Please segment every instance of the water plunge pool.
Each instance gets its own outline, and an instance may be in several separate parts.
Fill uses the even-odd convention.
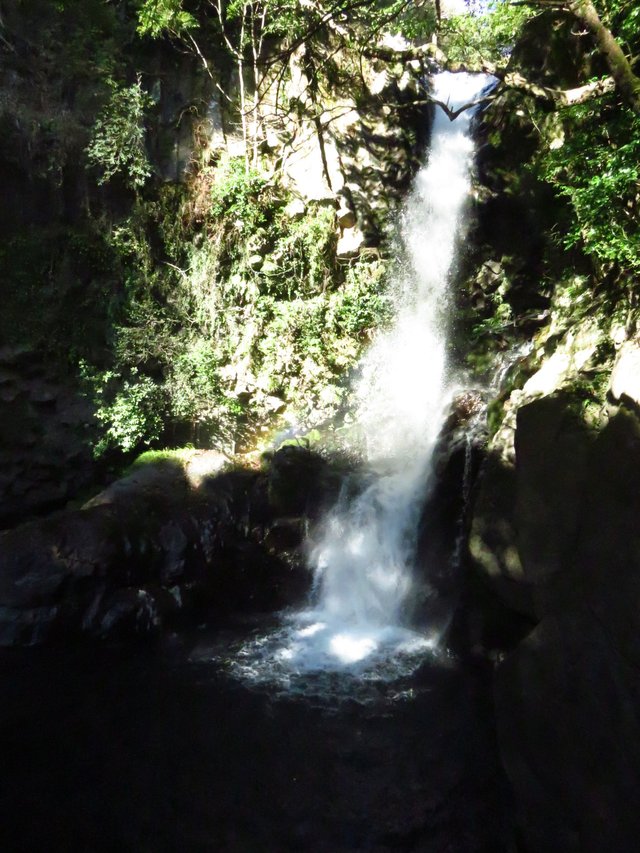
[[[250,853],[380,851],[423,851],[427,853],[502,853],[504,845],[505,801],[492,728],[489,674],[478,664],[461,661],[451,655],[427,656],[415,670],[390,681],[362,678],[358,672],[327,672],[292,691],[236,678],[231,671],[238,649],[262,637],[278,634],[263,623],[252,630],[204,631],[172,638],[155,647],[21,650],[0,653],[0,745],[3,769],[0,796],[0,846],[5,853],[72,851],[164,851]]]

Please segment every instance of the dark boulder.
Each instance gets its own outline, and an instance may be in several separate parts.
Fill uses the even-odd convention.
[[[640,724],[637,713],[640,688],[636,670],[620,654],[604,625],[587,609],[576,609],[557,616],[546,616],[529,636],[498,668],[496,679],[497,724],[502,757],[515,792],[519,822],[528,850],[544,853],[600,853],[607,850],[625,853],[636,851],[640,832],[640,814],[634,806],[640,787]]]
[[[148,635],[180,620],[196,618],[205,611],[223,619],[237,612],[264,612],[301,602],[308,590],[310,577],[305,567],[301,547],[308,526],[323,502],[329,501],[339,479],[325,460],[305,448],[286,448],[274,455],[269,465],[260,471],[230,467],[218,453],[196,451],[184,458],[146,465],[108,488],[81,509],[62,512],[0,534],[0,645],[27,644],[82,634],[113,637]]]

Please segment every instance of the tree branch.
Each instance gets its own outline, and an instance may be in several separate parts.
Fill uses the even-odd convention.
[[[569,106],[586,102],[613,92],[616,86],[613,77],[609,77],[567,90],[555,89],[532,83],[516,72],[505,73],[502,83],[502,87],[522,91],[540,100],[544,100],[552,103],[557,107]]]
[[[606,61],[616,86],[623,100],[636,114],[640,115],[640,79],[633,72],[627,58],[612,33],[602,22],[591,0],[570,0],[568,7],[573,14],[593,35],[600,51]]]
[[[399,109],[431,104],[438,106],[442,109],[451,121],[455,120],[461,113],[471,108],[492,102],[506,89],[521,91],[538,99],[552,103],[557,108],[570,106],[586,102],[613,92],[615,88],[615,81],[610,77],[568,90],[553,89],[532,83],[518,73],[509,73],[504,75],[499,88],[484,96],[468,102],[454,110],[448,104],[432,97],[428,97],[399,104],[386,104],[386,106]]]
[[[592,0],[536,0],[512,0],[512,5],[528,5],[540,8],[566,11],[572,14],[587,30],[593,37],[600,52],[607,64],[616,88],[625,104],[640,116],[640,78],[634,74],[630,63],[612,32],[602,21],[594,5]]]
[[[366,48],[362,50],[362,55],[369,59],[378,59],[387,62],[408,62],[413,60],[430,61],[435,67],[436,62],[434,54],[439,49],[433,44],[429,43],[401,50],[398,50],[383,46],[374,46]]]

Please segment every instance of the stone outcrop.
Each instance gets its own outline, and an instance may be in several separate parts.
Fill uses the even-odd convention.
[[[32,644],[81,636],[105,637],[144,636],[206,613],[222,620],[240,612],[267,612],[300,602],[308,590],[311,580],[299,550],[308,525],[316,518],[323,504],[335,495],[338,481],[325,460],[301,446],[287,446],[276,454],[263,471],[234,468],[219,453],[194,451],[179,458],[149,463],[114,484],[80,509],[58,513],[40,521],[30,522],[0,535],[0,645]]]
[[[635,399],[637,343],[626,339],[611,356],[612,332],[582,335],[579,324],[571,327],[538,362],[538,370],[505,399],[499,427],[488,443],[472,499],[468,544],[472,571],[496,602],[485,601],[485,643],[491,633],[494,607],[520,615],[521,642],[516,634],[502,640],[512,649],[496,669],[495,693],[498,712],[498,734],[505,766],[514,789],[522,833],[531,851],[566,851],[633,850],[639,823],[625,805],[640,788],[639,761],[627,745],[637,743],[640,584],[640,543],[637,521],[640,510],[640,415]]]
[[[311,118],[319,110],[313,101],[304,48],[300,48],[290,59],[291,79],[286,88],[286,98],[300,106],[300,117],[289,116],[286,137],[280,140],[283,169],[295,192],[310,200],[336,200],[338,224],[350,246],[354,242],[350,228],[363,233],[360,245],[377,245],[389,229],[388,216],[401,202],[419,163],[419,159],[429,134],[429,111],[424,105],[424,79],[434,65],[429,56],[405,64],[361,57],[359,69],[351,68],[353,58],[343,53],[328,59],[348,82],[339,85],[323,105],[323,112],[318,122]],[[271,117],[267,108],[264,119],[268,126]]]
[[[503,761],[514,792],[517,822],[524,847],[533,853],[632,850],[637,846],[639,818],[627,805],[640,791],[637,726],[639,645],[640,551],[637,523],[640,498],[640,441],[638,313],[614,278],[603,281],[603,270],[588,266],[583,256],[563,254],[547,237],[554,227],[562,232],[568,219],[565,204],[522,168],[538,145],[562,145],[557,116],[543,115],[534,129],[515,92],[503,92],[481,118],[477,131],[488,141],[480,156],[481,185],[477,187],[475,247],[467,259],[470,283],[461,308],[475,316],[475,348],[471,359],[499,389],[489,407],[489,436],[472,496],[468,524],[469,575],[475,593],[472,638],[493,651],[496,660],[495,689],[498,737]],[[535,82],[560,88],[583,83],[593,71],[593,58],[574,34],[566,38],[570,22],[562,14],[554,25],[557,37],[535,37],[550,24],[544,15],[532,20],[524,42],[514,53],[511,66]],[[502,619],[503,634],[495,633]]]

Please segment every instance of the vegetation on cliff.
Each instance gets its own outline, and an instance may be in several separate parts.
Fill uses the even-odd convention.
[[[486,141],[480,156],[481,187],[475,255],[467,268],[466,296],[461,299],[461,335],[471,364],[491,372],[496,352],[530,340],[529,356],[517,362],[505,391],[506,398],[567,344],[562,340],[566,333],[581,341],[583,324],[596,321],[600,336],[593,358],[581,368],[556,377],[557,381],[572,386],[581,400],[587,387],[589,400],[603,408],[613,359],[622,339],[635,335],[637,317],[634,283],[640,259],[638,208],[638,150],[640,130],[633,101],[611,72],[611,60],[592,26],[576,27],[582,13],[571,4],[553,6],[543,2],[516,6],[506,17],[516,26],[512,33],[513,49],[508,58],[485,54],[495,62],[498,87],[487,97],[479,131]],[[628,57],[636,55],[640,41],[634,26],[638,11],[629,4],[611,4],[601,9],[600,25],[618,36],[618,43]],[[486,42],[492,27],[486,23],[478,29]],[[492,414],[492,430],[501,422],[497,408]],[[634,75],[632,59],[628,71]]]
[[[2,264],[6,309],[2,323],[5,342],[41,351],[59,374],[79,382],[95,406],[94,450],[98,456],[112,448],[127,451],[159,441],[232,446],[285,407],[308,421],[335,415],[344,391],[344,376],[372,332],[387,316],[383,253],[337,252],[338,237],[354,223],[338,224],[327,138],[348,91],[353,107],[371,97],[363,79],[362,52],[371,35],[395,27],[417,35],[430,32],[434,15],[429,3],[339,3],[327,8],[317,3],[182,3],[152,0],[135,4],[67,1],[7,10],[1,18],[3,45],[2,150],[8,197],[22,213],[3,222]],[[312,125],[321,156],[327,197],[299,199],[300,187],[286,175],[282,160],[306,145],[304,123]],[[343,197],[342,221],[357,217],[348,191]],[[379,222],[371,225],[361,245],[377,246]]]
[[[634,5],[616,2],[599,5],[596,22],[590,4],[494,3],[485,14],[446,16],[431,2],[237,2],[161,0],[36,2],[2,11],[2,173],[7,203],[0,217],[3,290],[2,335],[7,345],[34,350],[59,381],[80,389],[93,402],[93,426],[82,434],[97,455],[186,442],[232,448],[269,426],[279,412],[310,426],[336,416],[344,402],[349,371],[373,333],[389,316],[387,285],[394,193],[400,198],[412,173],[430,98],[419,81],[435,64],[493,69],[501,83],[487,99],[483,122],[489,151],[482,154],[494,191],[548,209],[538,229],[538,254],[491,250],[499,269],[463,307],[464,352],[479,366],[518,328],[528,336],[528,318],[546,308],[577,276],[608,318],[632,303],[631,284],[640,260],[638,221],[638,121],[629,87],[639,46]],[[301,198],[300,176],[292,179],[291,160],[313,146],[318,158],[306,173],[326,190]],[[612,65],[613,36],[627,66],[625,83]]]

